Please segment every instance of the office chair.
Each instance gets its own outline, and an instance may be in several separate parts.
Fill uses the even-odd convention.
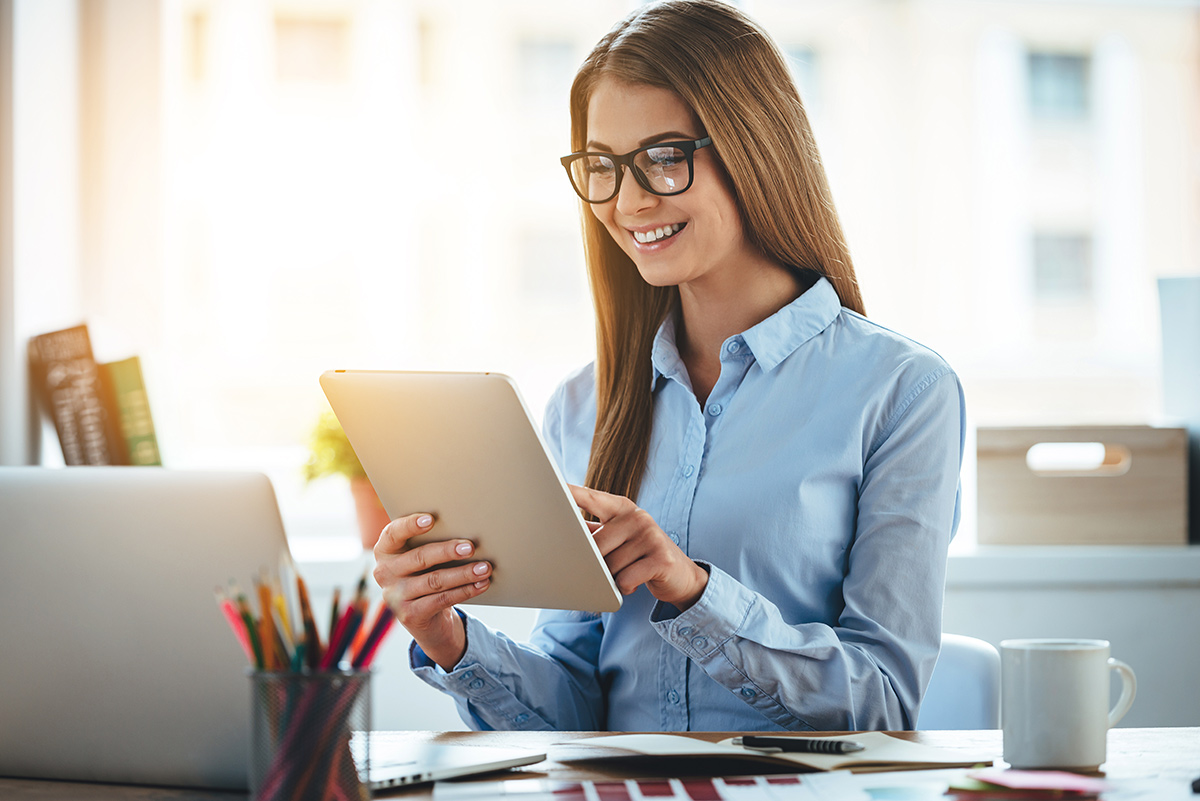
[[[943,633],[940,654],[919,711],[916,729],[921,730],[999,729],[1000,707],[1000,659],[997,649],[985,641],[967,636]]]

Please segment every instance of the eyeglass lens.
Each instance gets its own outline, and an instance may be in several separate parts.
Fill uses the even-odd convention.
[[[634,157],[632,166],[639,183],[650,192],[662,195],[676,194],[687,188],[691,179],[690,161],[685,151],[673,146],[649,147],[638,151]],[[603,154],[587,154],[572,160],[570,172],[578,192],[592,202],[603,202],[615,196],[620,178],[620,168],[611,156]]]

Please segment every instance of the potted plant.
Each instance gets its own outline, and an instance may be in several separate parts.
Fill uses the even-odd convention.
[[[383,528],[389,522],[389,518],[340,424],[333,412],[327,410],[321,414],[309,437],[309,457],[303,469],[306,483],[328,475],[343,475],[349,480],[352,494],[354,498],[361,540],[364,549],[369,550],[373,549]]]

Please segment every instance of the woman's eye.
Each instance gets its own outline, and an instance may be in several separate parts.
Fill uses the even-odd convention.
[[[594,175],[604,175],[613,173],[614,165],[611,159],[599,157],[586,159],[586,167],[588,172]]]
[[[669,148],[653,148],[646,151],[649,162],[654,166],[663,167],[670,167],[678,165],[685,160],[686,156],[682,151],[676,148],[671,147]]]

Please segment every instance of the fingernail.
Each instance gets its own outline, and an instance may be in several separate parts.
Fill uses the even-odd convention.
[[[487,580],[475,582],[474,586],[478,589],[484,588],[488,584]]]
[[[419,516],[416,522],[419,527],[429,527],[432,523],[432,518],[429,514]]]
[[[471,543],[467,542],[463,542],[458,544],[455,549],[459,555],[467,555],[471,552],[472,548]]]
[[[488,567],[487,563],[481,562],[474,565],[473,570],[476,574],[481,575],[488,571]]]

